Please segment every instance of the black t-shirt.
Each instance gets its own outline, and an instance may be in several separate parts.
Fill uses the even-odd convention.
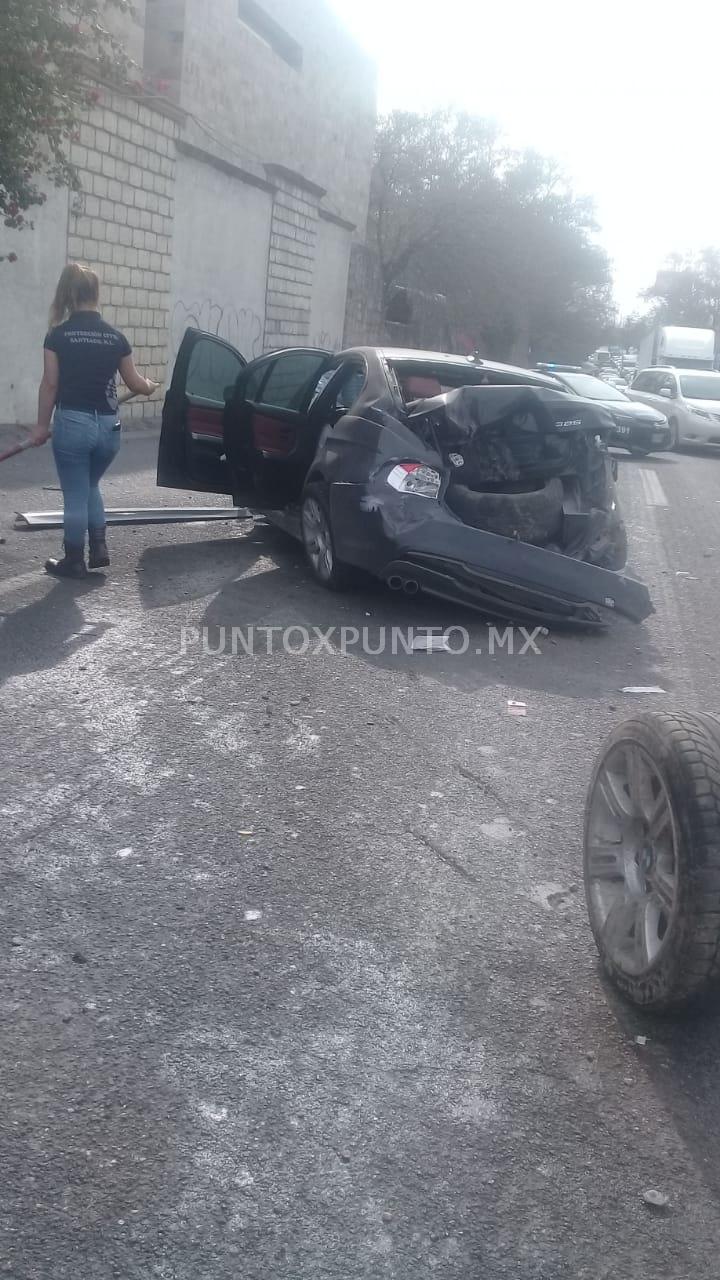
[[[103,320],[99,313],[91,311],[75,312],[67,321],[52,329],[46,337],[44,347],[57,353],[59,364],[59,381],[57,404],[59,408],[96,412],[109,415],[117,412],[118,402],[115,378],[120,362],[132,349],[126,337]]]

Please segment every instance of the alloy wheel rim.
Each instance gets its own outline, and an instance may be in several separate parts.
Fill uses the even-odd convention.
[[[334,559],[331,534],[326,517],[319,503],[313,497],[305,502],[303,509],[303,529],[307,553],[315,570],[323,580],[328,580],[332,575]]]
[[[650,755],[638,743],[626,742],[615,745],[599,765],[589,801],[585,851],[585,872],[589,910],[593,927],[614,965],[627,976],[638,977],[655,967],[666,949],[676,921],[678,900],[677,824],[666,784]]]

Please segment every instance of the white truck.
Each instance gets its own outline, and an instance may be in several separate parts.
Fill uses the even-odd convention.
[[[641,341],[638,352],[637,369],[642,370],[656,365],[709,370],[715,368],[715,332],[711,329],[676,326],[658,326]]]

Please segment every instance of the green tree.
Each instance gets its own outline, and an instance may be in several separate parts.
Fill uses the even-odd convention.
[[[720,249],[709,247],[692,256],[671,255],[666,266],[658,272],[655,283],[645,292],[644,297],[653,304],[653,316],[658,323],[687,325],[699,327],[710,327],[720,330]]]
[[[39,183],[43,176],[58,185],[78,189],[78,174],[68,154],[84,111],[99,98],[94,78],[115,83],[125,80],[131,67],[118,38],[104,25],[103,16],[111,6],[123,14],[132,12],[132,0],[51,0],[0,0],[0,215],[6,227],[17,229],[32,227],[28,212],[45,201]]]
[[[395,286],[403,285],[445,295],[454,329],[484,353],[497,358],[581,358],[594,348],[611,315],[610,281],[607,257],[592,243],[593,217],[590,205],[571,196],[556,165],[533,152],[515,153],[503,145],[491,121],[443,112],[421,115],[396,112],[379,123],[371,201],[371,230],[380,261],[386,304]]]

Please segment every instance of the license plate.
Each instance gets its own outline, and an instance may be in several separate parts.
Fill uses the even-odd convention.
[[[630,429],[628,426],[620,425],[616,425],[614,433],[618,435],[625,436],[630,434]]]

